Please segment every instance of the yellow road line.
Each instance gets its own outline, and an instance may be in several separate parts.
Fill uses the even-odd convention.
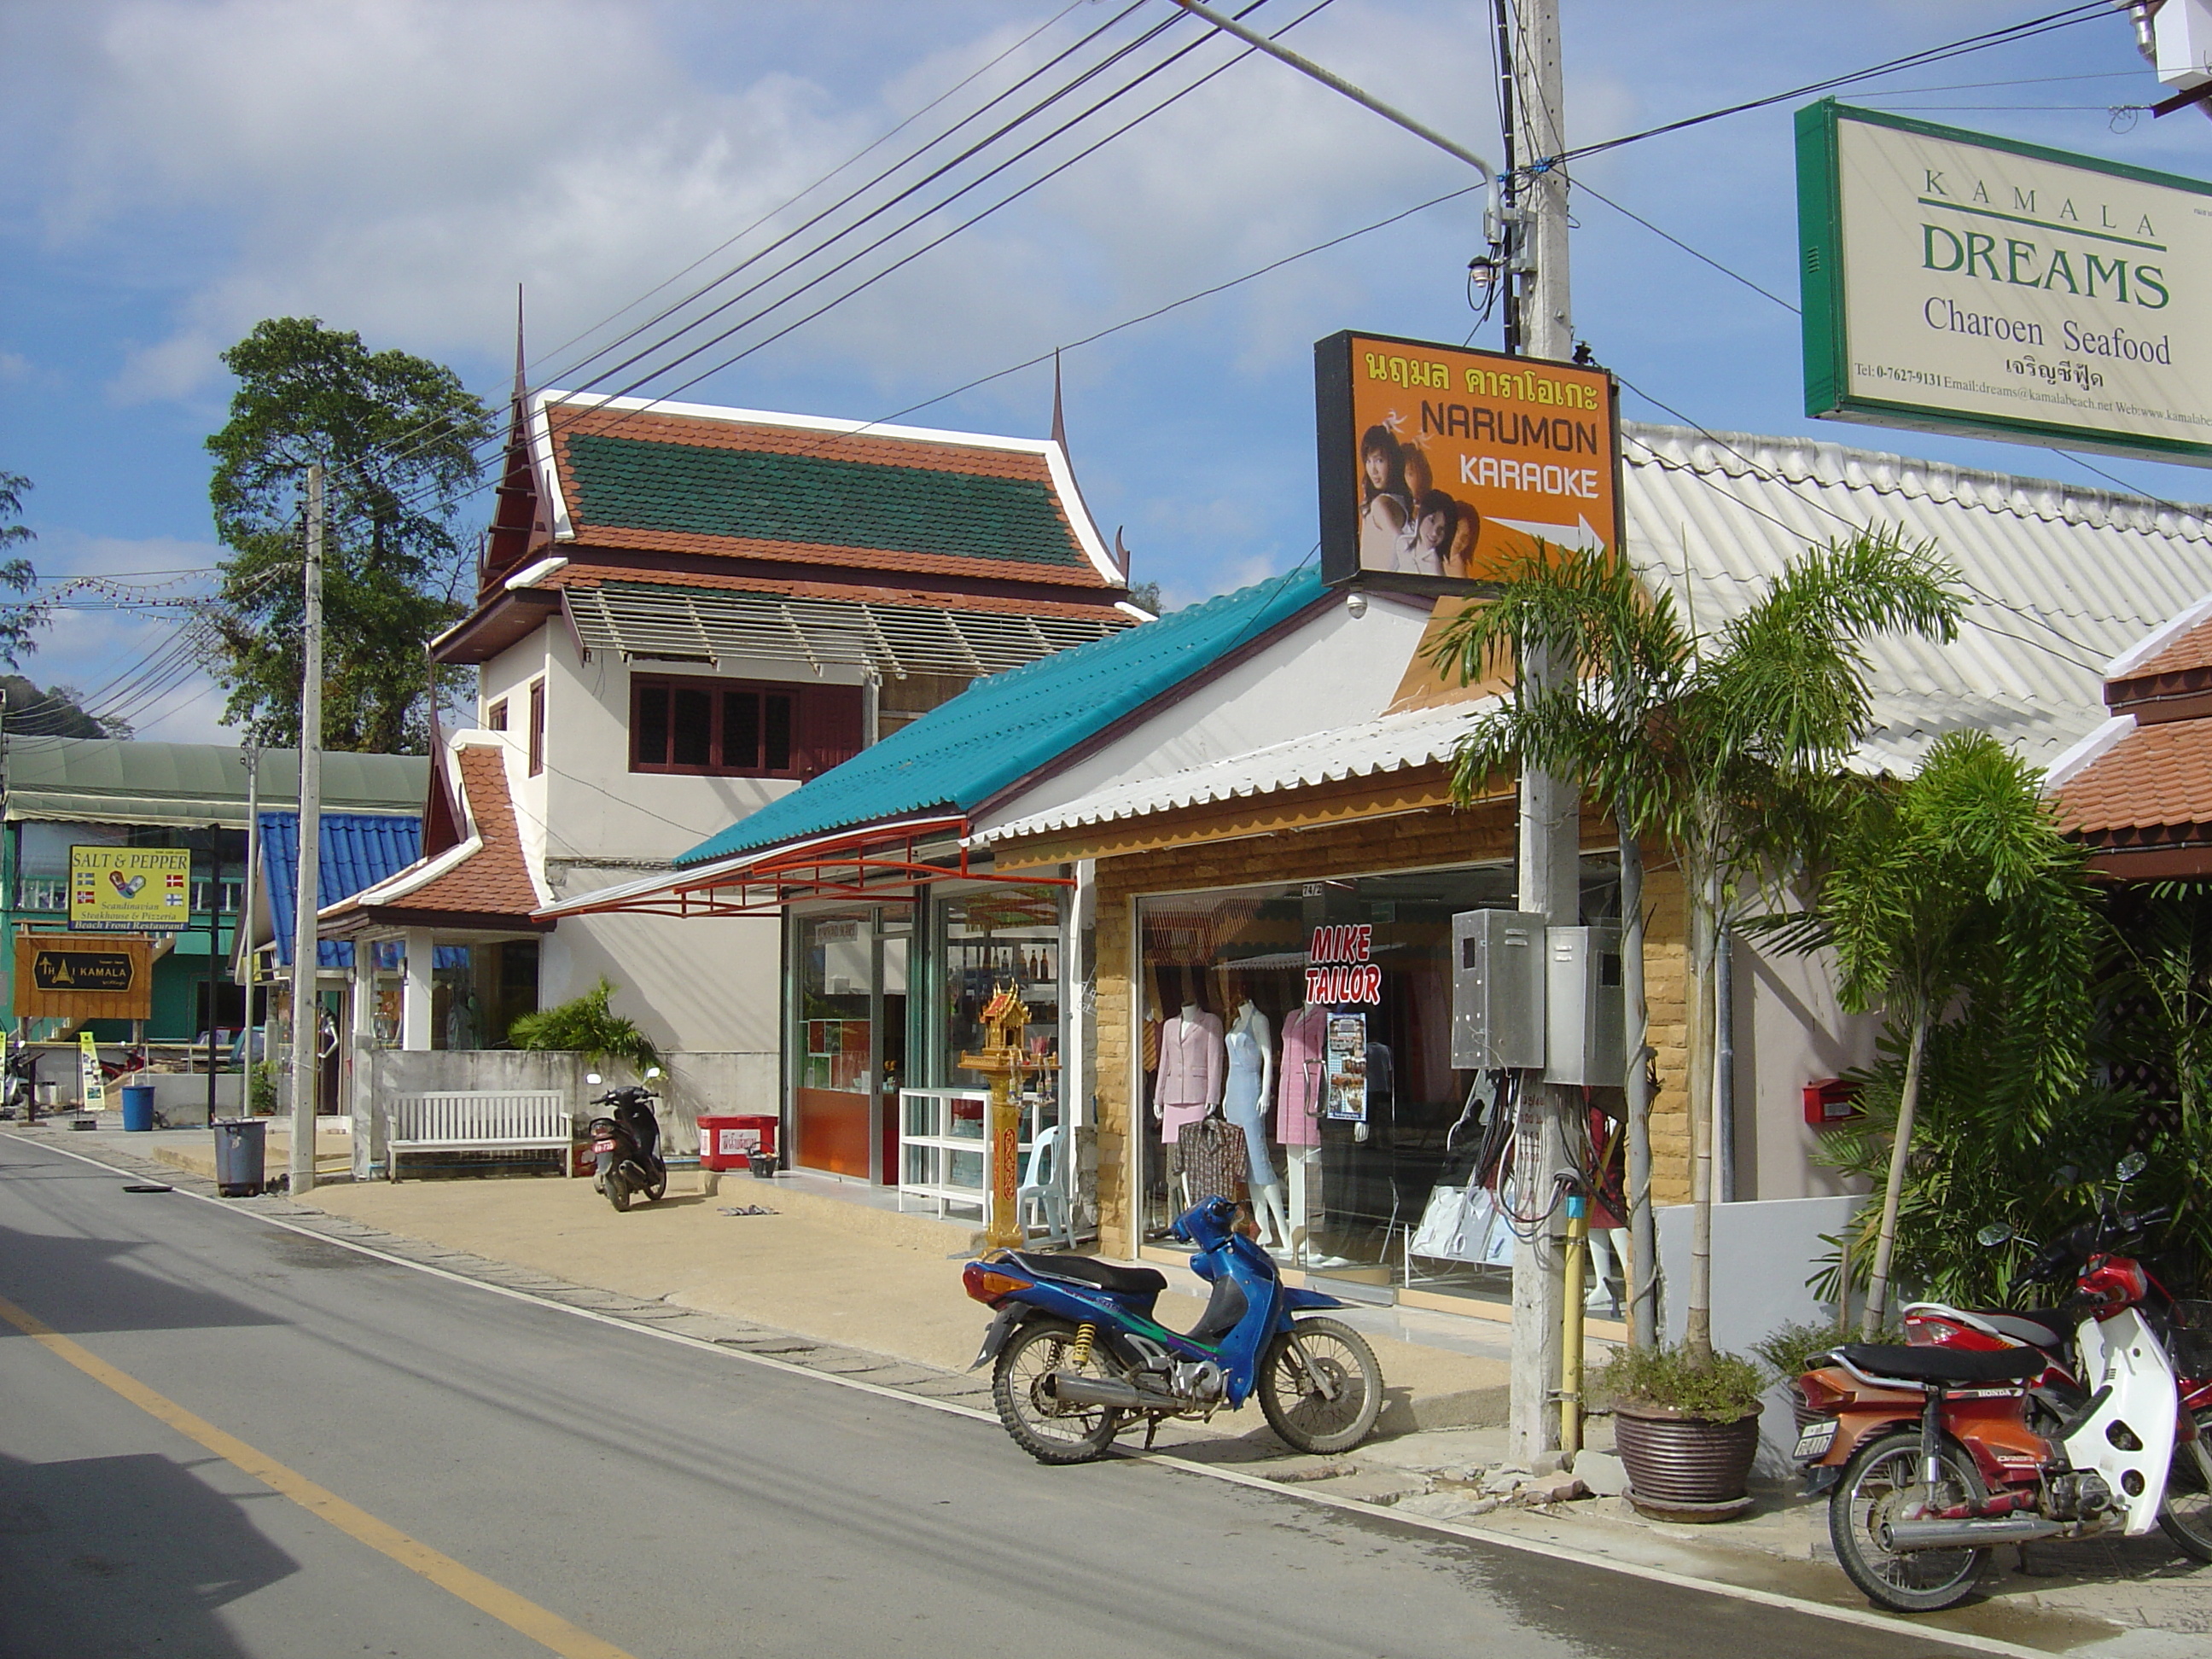
[[[0,1297],[0,1317],[81,1371],[152,1416],[344,1533],[566,1659],[632,1659],[625,1651],[560,1618],[522,1596],[378,1519],[268,1455],[196,1415],[54,1330],[26,1311]]]

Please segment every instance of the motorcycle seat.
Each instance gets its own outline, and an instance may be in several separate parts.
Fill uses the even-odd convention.
[[[1030,1272],[1042,1277],[1071,1279],[1092,1285],[1111,1292],[1133,1295],[1154,1295],[1166,1288],[1166,1278],[1155,1269],[1144,1267],[1125,1268],[1079,1255],[1010,1252],[1012,1260]]]
[[[2065,1316],[2057,1310],[2033,1310],[2021,1311],[1989,1311],[1979,1315],[1990,1327],[2006,1335],[2047,1349],[2063,1349],[2067,1342]]]
[[[2024,1381],[2042,1372],[2049,1361],[2032,1347],[1975,1351],[1935,1346],[1914,1346],[1848,1343],[1836,1351],[1856,1370],[1872,1376],[1967,1385]]]

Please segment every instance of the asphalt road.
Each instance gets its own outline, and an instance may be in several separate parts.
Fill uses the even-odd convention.
[[[0,1296],[125,1376],[533,1607],[630,1656],[1589,1656],[1912,1659],[1941,1645],[1448,1538],[1127,1460],[1061,1471],[1035,1466],[994,1425],[769,1369],[381,1262],[177,1194],[125,1194],[122,1178],[25,1143],[0,1139]],[[535,1656],[550,1649],[253,1477],[11,1324],[0,1332],[0,1654],[40,1659]]]

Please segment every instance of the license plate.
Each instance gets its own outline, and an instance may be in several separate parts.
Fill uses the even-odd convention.
[[[1796,1443],[1794,1456],[1796,1461],[1803,1462],[1815,1459],[1826,1455],[1832,1444],[1838,1428],[1838,1423],[1832,1419],[1808,1425],[1802,1431]]]
[[[600,1139],[593,1142],[592,1150],[595,1153],[613,1152],[616,1148],[616,1142],[611,1139]]]

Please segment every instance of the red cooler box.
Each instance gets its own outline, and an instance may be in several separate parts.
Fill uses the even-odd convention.
[[[701,1166],[708,1170],[728,1171],[749,1169],[756,1153],[773,1164],[776,1155],[776,1138],[779,1119],[774,1115],[702,1115],[697,1121],[701,1136]]]

